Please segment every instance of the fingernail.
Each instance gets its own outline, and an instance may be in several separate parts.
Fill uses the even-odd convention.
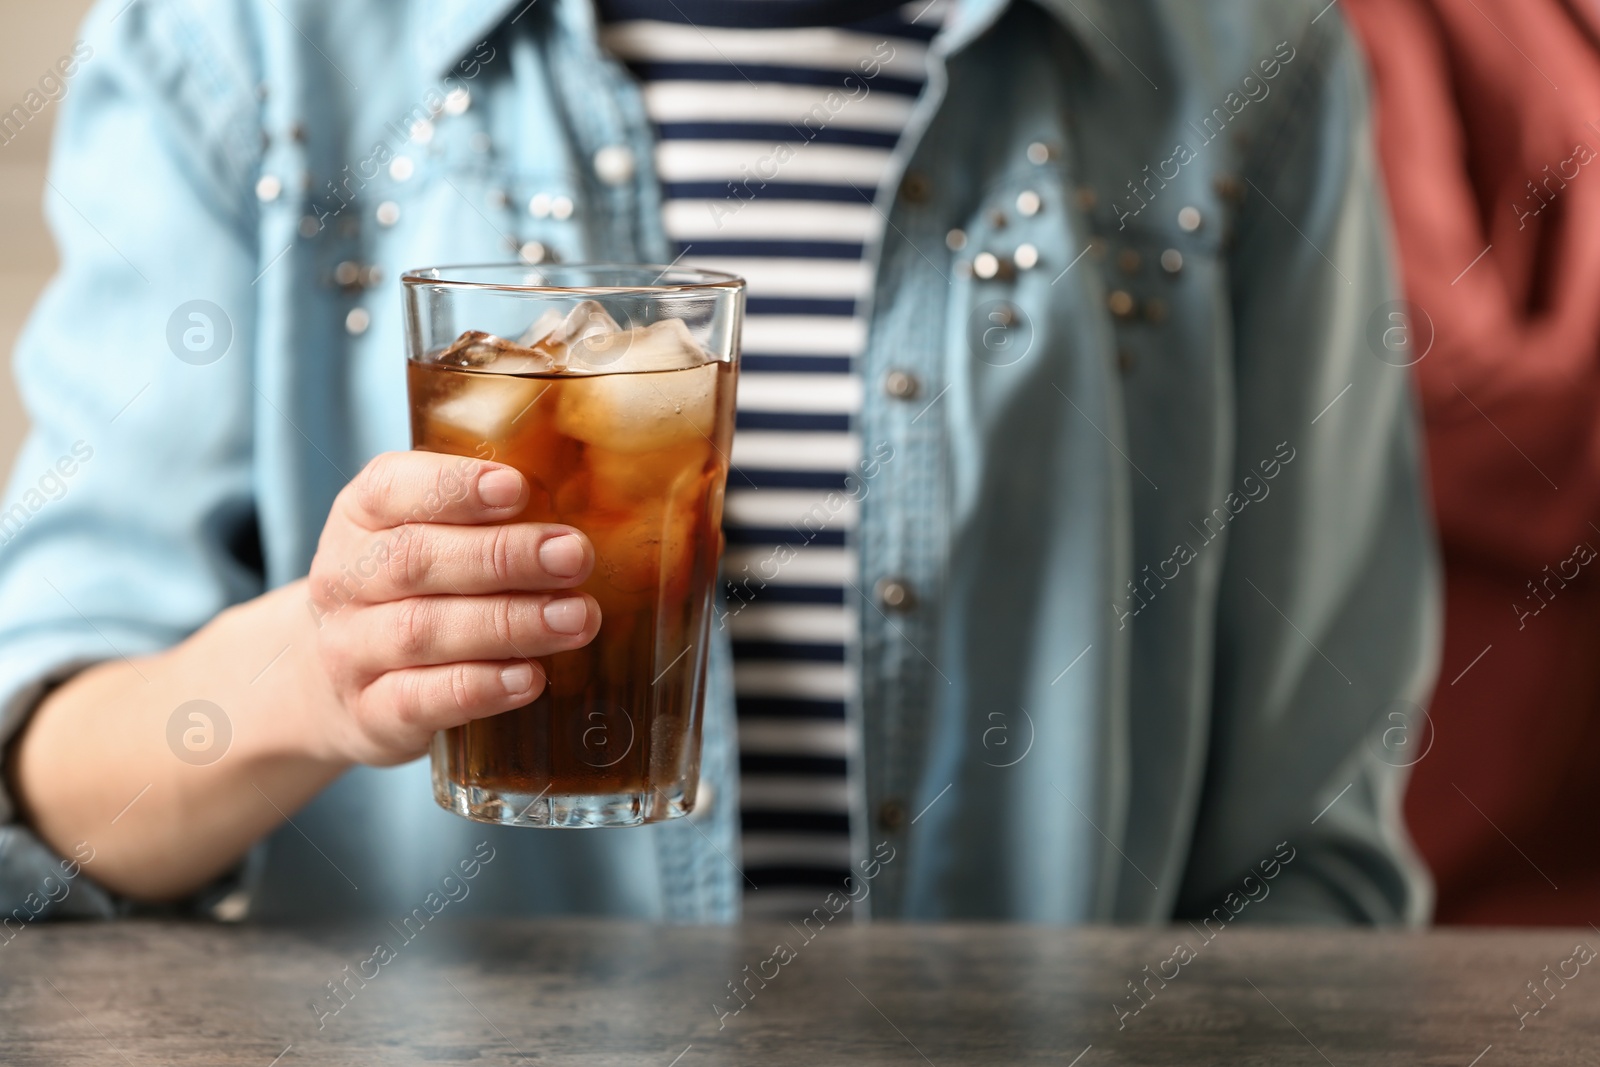
[[[503,668],[500,673],[500,678],[507,695],[519,695],[527,692],[532,688],[534,680],[534,667],[528,663],[518,663]]]
[[[480,475],[477,482],[477,491],[481,503],[489,507],[508,507],[517,503],[522,496],[522,479],[515,471],[505,468],[494,468]]]
[[[580,634],[587,624],[588,606],[583,597],[568,597],[550,602],[543,608],[543,617],[548,628],[555,632],[563,634]]]
[[[564,534],[544,540],[539,550],[539,559],[546,572],[552,576],[566,578],[574,577],[582,570],[585,556],[584,547],[580,538],[573,534]]]

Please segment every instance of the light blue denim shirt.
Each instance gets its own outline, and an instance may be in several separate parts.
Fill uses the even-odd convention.
[[[860,477],[859,590],[892,575],[914,594],[895,614],[861,598],[853,814],[858,859],[885,858],[857,915],[1153,922],[1224,906],[1246,918],[1416,921],[1429,898],[1398,819],[1406,749],[1395,741],[1434,673],[1437,592],[1407,371],[1377,358],[1394,286],[1360,63],[1336,13],[1288,0],[964,0],[934,45],[928,81],[875,206],[883,216],[860,416],[866,454],[888,457]],[[398,274],[417,265],[505,260],[523,246],[568,260],[667,260],[649,127],[633,79],[599,49],[589,2],[109,0],[93,14],[62,112],[47,204],[64,262],[20,342],[16,368],[35,427],[12,476],[0,536],[0,720],[9,736],[50,684],[93,662],[168,648],[224,608],[305,573],[334,494],[374,453],[408,446]],[[718,920],[738,913],[737,803],[728,644],[716,647],[707,738],[711,810],[653,829],[567,834],[481,827],[434,808],[425,765],[351,771],[257,849],[241,873],[256,917],[405,915],[483,840],[496,851],[460,912],[586,912]],[[29,909],[59,861],[0,802],[0,912]],[[92,862],[54,913],[113,914],[127,906],[94,888]],[[576,207],[534,218],[524,207],[541,192]],[[1270,861],[1275,879],[1246,910],[1241,896]],[[256,674],[281,650],[265,647],[239,671]]]

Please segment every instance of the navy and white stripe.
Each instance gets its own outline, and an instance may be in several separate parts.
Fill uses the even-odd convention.
[[[859,313],[872,281],[863,255],[883,224],[872,203],[924,81],[926,49],[942,18],[943,0],[896,4],[858,0],[601,0],[605,45],[634,71],[659,137],[655,163],[663,186],[665,223],[686,264],[734,272],[749,280],[736,434],[726,501],[726,578],[740,728],[743,843],[747,913],[769,915],[809,911],[828,888],[839,888],[849,868],[848,760],[854,758],[844,704],[854,684],[849,652],[857,638],[845,594],[857,571],[853,541],[858,509],[843,493],[863,450],[854,422],[863,394],[857,364],[867,325]]]

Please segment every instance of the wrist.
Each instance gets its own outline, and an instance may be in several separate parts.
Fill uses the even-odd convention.
[[[327,727],[338,719],[338,701],[317,654],[317,623],[311,609],[304,578],[220,614],[214,623],[219,641],[218,654],[239,657],[237,691],[252,752],[261,758],[305,760],[341,770],[354,762],[340,754]]]

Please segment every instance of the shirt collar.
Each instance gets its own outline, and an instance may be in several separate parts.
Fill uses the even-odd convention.
[[[503,23],[523,18],[537,4],[557,7],[565,18],[593,27],[595,18],[592,0],[423,0],[416,5],[416,50],[423,69],[439,75],[446,72]],[[1115,28],[1103,0],[1035,0],[1072,32],[1104,71],[1113,71],[1121,60],[1115,44],[1106,32]],[[995,21],[1013,0],[960,0],[939,46],[948,54],[960,49]]]

